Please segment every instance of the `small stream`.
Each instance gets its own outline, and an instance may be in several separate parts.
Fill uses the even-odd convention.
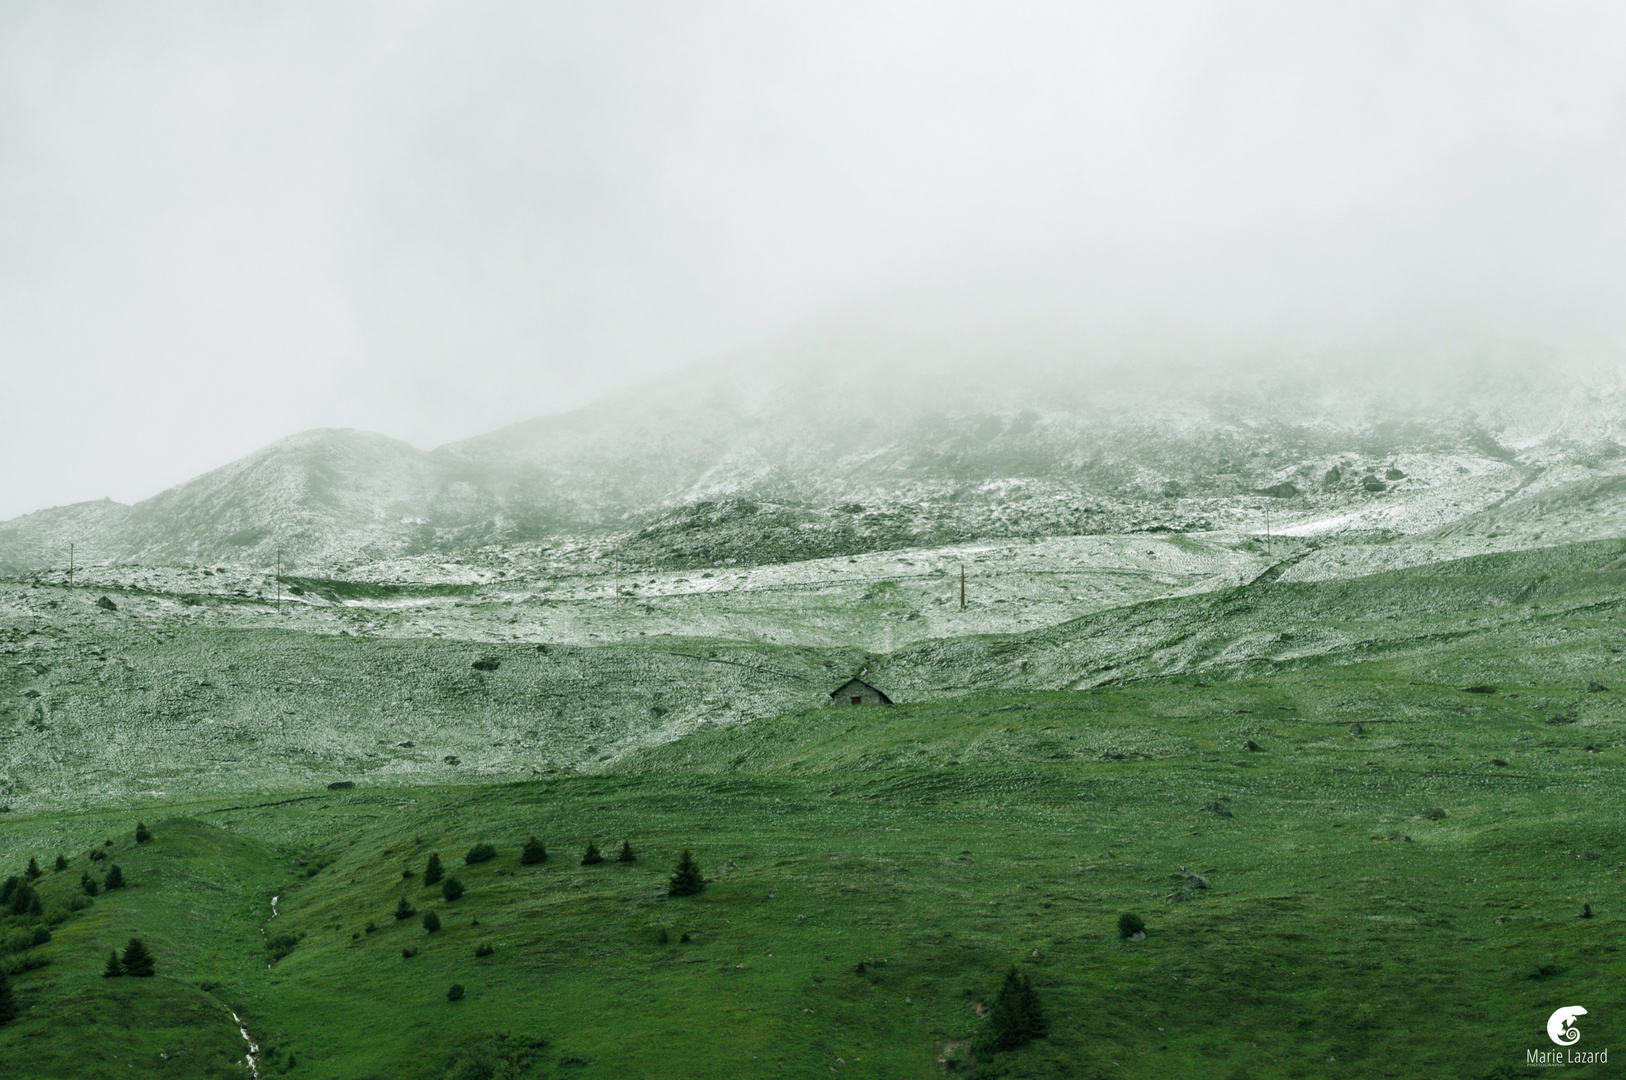
[[[247,1045],[246,1061],[252,1077],[259,1080],[260,1074],[258,1067],[258,1059],[259,1047],[253,1040],[247,1030],[246,1023],[232,1010],[231,1015]]]

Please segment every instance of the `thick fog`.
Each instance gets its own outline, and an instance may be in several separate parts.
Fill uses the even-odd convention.
[[[1610,3],[876,3],[392,3],[8,3],[0,16],[0,517],[102,495],[131,502],[301,428],[366,427],[428,446],[546,413],[718,354],[779,355],[807,336],[949,339],[974,356],[980,342],[1023,343],[1059,362],[1087,364],[1145,355],[1221,364],[1616,363],[1626,305],[1626,12]]]

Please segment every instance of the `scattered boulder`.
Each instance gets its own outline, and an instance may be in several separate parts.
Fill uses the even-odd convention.
[[[1491,759],[1491,764],[1496,767],[1503,768],[1508,767],[1509,763],[1507,760],[1498,758]]]
[[[1420,811],[1421,815],[1430,820],[1439,820],[1447,817],[1447,813],[1442,807],[1427,807]]]
[[[1553,716],[1545,722],[1547,725],[1554,726],[1572,724],[1576,722],[1574,717],[1561,714]]]
[[[1406,478],[1407,474],[1395,467],[1390,467],[1385,474],[1385,479],[1389,481],[1397,481]]]
[[[1362,724],[1357,722],[1350,725],[1348,730],[1350,735],[1355,736],[1360,736],[1364,734],[1364,729]]]
[[[1205,877],[1184,867],[1180,867],[1172,876],[1183,879],[1185,888],[1189,890],[1208,889],[1212,887],[1210,881]]]
[[[1260,490],[1259,494],[1274,498],[1283,499],[1297,497],[1300,493],[1300,489],[1291,482],[1282,482]]]
[[[1605,692],[1608,688],[1604,685],[1596,681],[1592,681],[1588,683],[1587,692]]]
[[[1485,684],[1477,684],[1463,688],[1464,692],[1478,694],[1493,694],[1497,691],[1493,685]]]
[[[117,604],[104,594],[96,602],[96,606],[103,610],[110,611],[117,611]]]
[[[355,788],[355,781],[338,781],[332,782],[327,785],[327,789],[331,791],[346,790]]]
[[[1339,483],[1342,478],[1342,471],[1339,466],[1335,465],[1324,474],[1322,482],[1324,487],[1331,487]]]
[[[1364,490],[1371,493],[1377,493],[1385,491],[1387,487],[1386,483],[1378,478],[1374,475],[1370,474],[1362,478],[1361,485]]]
[[[500,666],[500,659],[489,657],[483,657],[474,661],[471,666],[474,670],[485,671],[496,671]]]
[[[1589,862],[1593,861],[1597,861],[1600,857],[1599,853],[1589,850],[1585,850],[1578,855],[1578,859]]]
[[[1262,751],[1262,747],[1253,740],[1249,738],[1244,744],[1244,750],[1252,752],[1258,752]]]
[[[1221,802],[1217,801],[1209,801],[1201,808],[1205,812],[1228,818],[1233,817],[1233,812]]]

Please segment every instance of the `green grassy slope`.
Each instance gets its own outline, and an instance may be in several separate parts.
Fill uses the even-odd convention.
[[[940,1076],[946,1046],[978,1035],[978,1010],[1012,962],[1031,973],[1053,1019],[1048,1040],[982,1061],[991,1076],[1512,1076],[1558,1004],[1585,1004],[1587,1047],[1615,1041],[1621,993],[1623,731],[1609,692],[1507,684],[1491,695],[1411,680],[1388,664],[1347,665],[1205,687],[1169,681],[1084,693],[990,697],[892,709],[830,709],[697,736],[624,762],[620,774],[486,788],[334,792],[298,804],[192,815],[215,824],[163,823],[155,843],[129,855],[137,880],[164,879],[175,836],[245,853],[220,895],[216,945],[182,948],[189,904],[136,906],[146,887],[102,898],[82,920],[152,935],[171,974],[188,986],[208,980],[278,1052],[270,1068],[306,1077],[441,1077],[483,1046],[524,1064],[506,1076]],[[48,1033],[73,981],[91,982],[104,940],[18,979]],[[667,899],[662,887],[678,849],[692,847],[713,882],[700,898]],[[12,818],[0,826],[4,858],[15,864],[52,834],[49,820]],[[409,877],[434,849],[469,891],[453,903]],[[609,850],[626,836],[640,852],[636,864],[577,865],[589,838]],[[304,936],[272,970],[254,937],[260,928]],[[390,916],[400,896],[444,919],[439,933]],[[1117,940],[1119,911],[1138,910],[1150,925],[1146,942]],[[554,855],[538,868],[518,864],[518,845],[534,832]],[[495,861],[464,868],[457,856],[482,839],[500,847]],[[0,1061],[32,1044],[15,1025],[0,1029]],[[1183,866],[1207,876],[1213,888],[1187,891],[1173,874]],[[298,851],[323,868],[309,879],[290,860]],[[453,981],[468,987],[463,1002],[445,1000]],[[273,890],[283,893],[278,919],[267,920]]]

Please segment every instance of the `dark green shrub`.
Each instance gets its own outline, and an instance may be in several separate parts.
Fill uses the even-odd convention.
[[[100,849],[93,849],[88,854],[89,860],[93,862],[99,862],[106,859],[106,852]]]
[[[5,909],[8,913],[14,916],[21,916],[39,913],[40,903],[37,893],[31,886],[25,883],[18,883],[11,892],[10,897]]]
[[[36,858],[31,857],[25,871],[25,875],[30,881],[36,880],[41,876],[43,872],[39,866]]]
[[[12,989],[9,977],[4,970],[0,968],[0,1025],[8,1022],[16,1017],[20,1010]]]
[[[410,959],[418,955],[419,951],[415,946],[410,948],[403,948],[402,953],[403,959]]]
[[[441,921],[437,913],[433,911],[428,911],[423,918],[423,927],[427,932],[432,933],[438,931],[441,927]]]
[[[394,916],[398,921],[407,919],[411,917],[416,913],[405,897],[402,897],[399,901],[397,907],[394,912]]]
[[[453,1002],[461,1000],[465,995],[465,991],[462,984],[452,984],[448,990],[447,995],[447,1000]]]
[[[91,877],[87,871],[82,874],[81,885],[84,892],[87,896],[95,896],[99,893],[100,889],[99,885],[93,877]]]
[[[375,922],[369,921],[364,928],[364,932],[370,934],[376,932],[378,928]]]
[[[704,888],[705,882],[699,867],[688,849],[683,849],[679,862],[670,881],[669,896],[690,896],[699,894]]]
[[[65,856],[60,854],[56,857],[55,864],[55,870],[59,871],[67,869],[68,864]]]
[[[534,865],[546,862],[547,856],[545,846],[532,835],[523,847],[521,855],[521,863],[527,865]]]
[[[283,959],[294,951],[298,943],[298,938],[290,933],[283,933],[270,938],[266,942],[270,960],[274,962]]]
[[[435,885],[443,879],[444,873],[439,854],[430,853],[424,874],[424,883],[426,887]]]
[[[0,886],[0,905],[8,906],[17,889],[22,883],[21,877],[17,875],[11,875]]]
[[[581,861],[581,866],[600,864],[604,861],[602,856],[594,842],[590,841]]]
[[[121,868],[116,864],[112,864],[103,883],[104,889],[111,890],[125,887],[126,883]]]
[[[983,1043],[986,1048],[995,1051],[1015,1049],[1045,1035],[1047,1026],[1042,1007],[1032,987],[1030,977],[1018,973],[1014,965],[1009,970],[989,1012],[989,1020]]]
[[[155,973],[155,961],[150,952],[139,938],[132,937],[127,945],[121,958],[125,974],[134,977],[152,977]]]
[[[630,863],[635,861],[636,857],[630,845],[630,841],[624,840],[621,850],[618,856],[618,861],[624,863]]]
[[[109,956],[102,974],[104,978],[122,977],[125,973],[117,950],[113,950]]]
[[[1118,930],[1121,938],[1128,939],[1145,931],[1145,923],[1141,917],[1133,913],[1125,912],[1120,915],[1118,922]]]
[[[466,865],[474,865],[493,860],[496,856],[496,850],[490,843],[479,843],[470,849],[464,857]]]
[[[442,893],[445,900],[449,902],[459,899],[465,892],[464,886],[455,876],[446,879],[442,886]]]
[[[488,957],[494,954],[494,947],[488,943],[482,943],[475,948],[474,955],[478,958]]]
[[[658,943],[664,945],[669,943],[670,937],[668,930],[664,927],[660,929],[657,937]]]
[[[686,944],[691,942],[691,933],[685,932],[680,935],[680,944]]]
[[[138,844],[149,842],[152,837],[150,832],[144,823],[138,822],[135,831],[135,839]]]

